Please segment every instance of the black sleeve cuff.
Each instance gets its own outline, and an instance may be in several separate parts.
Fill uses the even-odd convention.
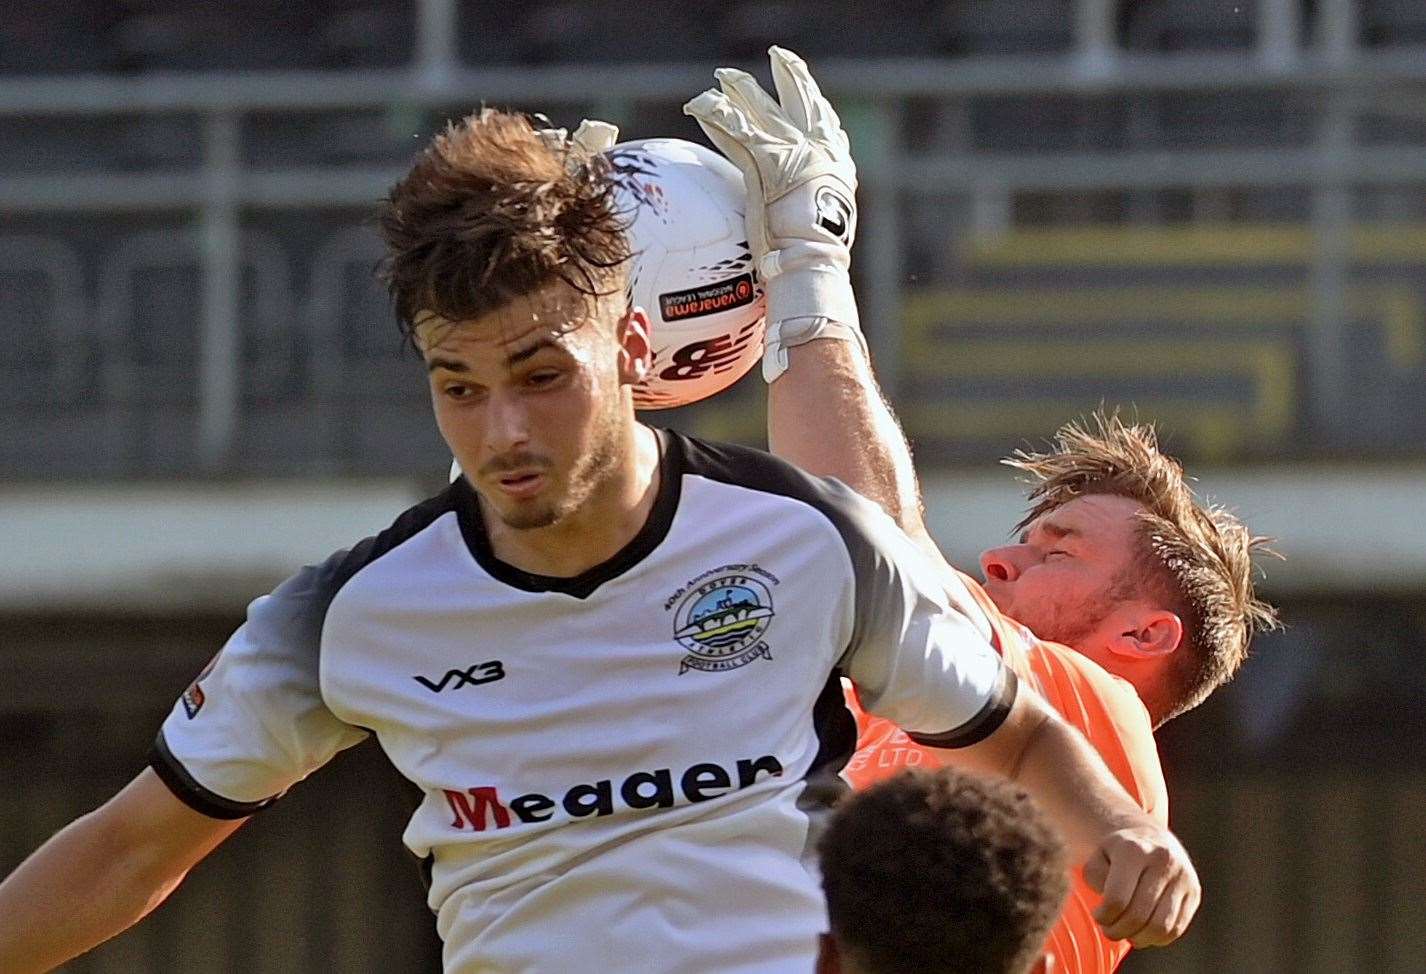
[[[177,798],[196,811],[209,817],[227,820],[245,818],[272,805],[280,795],[256,802],[239,802],[228,799],[207,789],[196,781],[172,753],[161,730],[149,755],[149,764]]]
[[[1018,691],[1018,678],[1010,667],[1002,663],[996,686],[990,697],[978,713],[959,727],[946,732],[931,734],[908,732],[908,737],[916,743],[925,746],[941,748],[961,748],[975,744],[985,739],[1003,724],[1015,701]]]

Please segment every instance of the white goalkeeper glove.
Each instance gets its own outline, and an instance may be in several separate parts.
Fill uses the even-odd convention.
[[[851,340],[865,348],[849,274],[850,250],[856,227],[856,174],[848,141],[835,111],[819,90],[801,57],[776,45],[768,51],[779,102],[775,102],[747,72],[725,67],[714,72],[720,87],[706,91],[683,106],[685,113],[695,118],[714,145],[742,171],[748,195],[746,218],[748,241],[766,291],[768,313],[762,375],[769,384],[788,368],[788,348],[819,338]]]

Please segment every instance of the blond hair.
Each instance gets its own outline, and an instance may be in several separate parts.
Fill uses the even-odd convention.
[[[1219,505],[1201,502],[1187,483],[1181,464],[1161,451],[1153,424],[1131,424],[1100,410],[1086,422],[1069,422],[1056,432],[1052,449],[1042,453],[1018,451],[1003,462],[1029,475],[1034,485],[1028,496],[1032,506],[1017,530],[1078,497],[1095,494],[1115,494],[1139,501],[1142,545],[1138,564],[1139,592],[1146,581],[1181,616],[1185,634],[1164,699],[1146,702],[1157,724],[1197,706],[1216,688],[1232,678],[1245,659],[1254,633],[1279,626],[1275,609],[1254,595],[1255,554],[1272,554],[1269,539],[1251,534],[1236,516]]]

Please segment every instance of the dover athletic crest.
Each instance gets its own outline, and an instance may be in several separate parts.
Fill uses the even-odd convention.
[[[763,638],[774,615],[770,586],[778,584],[776,578],[755,565],[723,567],[700,575],[668,600],[666,607],[677,605],[673,620],[675,638],[688,652],[680,664],[680,675],[691,669],[713,672],[737,669],[760,657],[771,659],[770,647]]]

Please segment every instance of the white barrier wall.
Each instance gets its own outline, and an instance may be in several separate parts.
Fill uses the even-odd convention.
[[[0,610],[235,611],[295,569],[377,532],[439,482],[328,482],[219,485],[11,488],[0,490]],[[1371,469],[1311,467],[1210,472],[1200,479],[1200,492],[1237,509],[1254,532],[1276,537],[1287,562],[1266,562],[1268,592],[1373,592],[1426,588],[1426,465]],[[957,566],[975,573],[979,551],[1005,542],[1024,508],[1022,490],[1008,469],[931,476],[925,488],[931,530]]]
[[[11,487],[0,490],[0,610],[88,610],[157,612],[236,611],[298,567],[317,561],[384,528],[401,512],[426,495],[412,482],[302,482],[167,486]]]

